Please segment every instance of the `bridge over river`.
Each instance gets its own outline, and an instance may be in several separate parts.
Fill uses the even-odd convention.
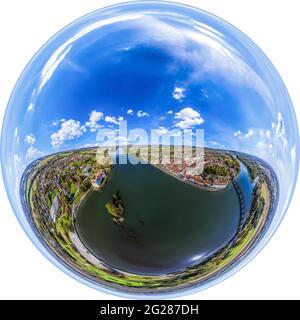
[[[239,225],[238,227],[237,232],[238,234],[241,230],[245,221],[246,209],[244,195],[242,190],[238,183],[234,180],[233,179],[232,183],[237,193],[239,199],[240,207],[240,219]]]

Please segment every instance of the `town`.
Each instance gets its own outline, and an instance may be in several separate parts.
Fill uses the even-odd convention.
[[[157,147],[158,150],[152,150],[156,147],[151,146],[151,152],[150,154],[148,146],[141,146],[133,153],[138,157],[143,161],[154,165],[165,172],[172,175],[176,178],[192,184],[198,187],[212,191],[215,191],[226,188],[231,181],[239,174],[240,168],[240,164],[236,157],[228,152],[205,148],[203,152],[203,156],[196,154],[195,148],[186,156],[182,151],[182,146],[172,146],[169,148]],[[175,154],[183,155],[179,160],[175,161]],[[153,159],[153,154],[159,154],[159,159]],[[133,152],[129,148],[129,153]]]
[[[179,164],[172,163],[170,164],[161,164],[160,167],[164,170],[173,175],[187,182],[193,183],[195,185],[204,188],[212,190],[212,191],[222,189],[228,186],[229,183],[238,175],[240,168],[239,162],[231,155],[207,149],[206,149],[204,153],[204,163],[202,172],[198,173],[197,169],[197,165],[194,159],[185,159]]]

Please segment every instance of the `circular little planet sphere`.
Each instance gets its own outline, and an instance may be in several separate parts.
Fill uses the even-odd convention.
[[[20,77],[12,93],[3,122],[1,150],[2,169],[5,185],[12,207],[22,226],[32,241],[47,258],[66,273],[85,284],[106,292],[131,297],[168,297],[195,292],[223,280],[251,260],[264,246],[277,228],[287,209],[294,189],[298,170],[298,129],[291,101],[282,80],[268,59],[254,43],[241,32],[223,20],[198,9],[174,3],[143,1],[111,6],[86,15],[65,28],[48,41],[31,60]]]

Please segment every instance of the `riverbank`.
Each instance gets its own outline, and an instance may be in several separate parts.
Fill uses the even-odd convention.
[[[155,165],[150,163],[150,165],[152,165],[166,174],[171,176],[176,179],[181,181],[182,182],[187,183],[202,190],[211,191],[213,192],[223,190],[229,185],[208,185],[202,184],[195,182],[192,181],[187,178],[183,178],[173,173],[169,170],[167,170],[158,165]]]
[[[206,148],[203,150],[197,152],[197,148],[193,148],[191,154],[184,154],[182,147],[172,146],[164,151],[163,146],[157,146],[158,150],[159,158],[154,161],[150,161],[152,156],[149,152],[148,146],[139,146],[138,152],[131,152],[129,148],[129,154],[138,158],[141,162],[145,162],[154,166],[166,173],[184,182],[208,191],[216,191],[223,190],[239,175],[240,169],[240,164],[233,153],[229,151],[219,150]],[[181,160],[178,164],[175,160],[175,154],[183,156]]]
[[[42,159],[31,164],[26,170],[22,178],[21,196],[24,208],[31,220],[33,227],[47,248],[59,259],[70,267],[93,281],[114,288],[119,288],[131,292],[160,292],[176,290],[194,284],[203,283],[215,276],[220,272],[224,272],[249,254],[261,239],[271,221],[276,208],[278,196],[278,185],[266,165],[262,162],[256,162],[252,156],[234,153],[247,159],[249,164],[254,170],[254,176],[260,174],[259,185],[255,190],[251,203],[250,213],[238,234],[216,252],[213,253],[199,263],[195,263],[186,268],[168,274],[152,275],[140,275],[119,270],[112,267],[100,259],[95,260],[87,253],[85,244],[74,236],[74,221],[79,205],[91,190],[86,177],[92,176],[101,166],[96,160],[96,147],[95,149],[71,151],[56,154]],[[55,215],[51,216],[50,210],[57,195],[58,206]],[[129,202],[134,206],[136,201],[134,198]],[[194,202],[190,201],[190,208],[194,208]],[[132,183],[131,178],[123,183]],[[213,192],[211,194],[217,195],[219,193]],[[186,217],[185,213],[179,217]],[[80,192],[76,192],[80,187]]]

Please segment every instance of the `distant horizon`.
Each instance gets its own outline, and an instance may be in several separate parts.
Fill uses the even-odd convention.
[[[239,153],[243,155],[251,157],[261,162],[265,165],[271,170],[273,175],[276,179],[278,182],[278,177],[275,170],[270,163],[267,162],[263,159],[257,156],[243,152],[235,150],[220,149],[216,148],[208,147],[204,146],[204,150],[206,149],[221,152],[225,152]],[[37,159],[36,159],[27,165],[23,172],[24,173],[28,167],[32,166],[34,163],[46,158],[49,157],[63,153],[73,152],[77,151],[95,149],[101,148],[105,149],[109,148],[107,146],[103,147],[95,146],[88,146],[90,147],[85,147],[73,149],[69,149],[61,151],[58,151],[51,154],[45,155],[44,156]],[[147,145],[141,145],[141,147],[145,146]],[[121,146],[119,147],[123,147],[125,146]]]

